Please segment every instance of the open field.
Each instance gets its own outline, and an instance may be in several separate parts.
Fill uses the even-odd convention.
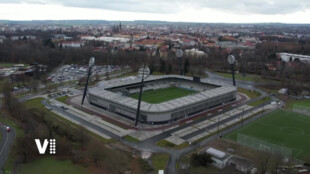
[[[251,106],[258,106],[268,101],[271,101],[271,98],[269,97],[264,97],[264,98],[257,100],[249,104]]]
[[[70,97],[66,96],[63,96],[55,99],[63,103],[66,103],[66,100]]]
[[[245,94],[251,99],[253,99],[259,97],[261,94],[258,92],[250,90],[243,88],[238,87],[237,90],[237,92]]]
[[[153,104],[156,104],[182,97],[196,93],[195,91],[190,90],[182,88],[174,87],[170,87],[168,88],[160,89],[147,91],[143,92],[142,99],[142,101]],[[136,93],[134,94],[128,96],[133,98],[136,99],[140,98],[139,97],[139,93]]]
[[[153,154],[152,159],[152,164],[155,171],[161,170],[165,170],[165,169],[170,157],[169,154],[159,153],[155,154]]]
[[[16,64],[20,64],[18,63],[0,63],[0,68],[8,68],[12,67]],[[25,65],[22,67],[26,67],[30,65],[28,64],[24,64]]]
[[[310,117],[300,114],[292,112],[282,110],[278,110],[271,113],[266,116],[243,127],[234,131],[231,133],[225,136],[225,138],[235,141],[237,141],[237,137],[238,133],[253,137],[264,141],[292,149],[292,156],[302,160],[309,156],[310,152],[310,126],[309,128],[310,121]]]
[[[291,100],[287,102],[286,101],[286,105],[285,108],[291,110],[293,109],[294,105],[297,106],[307,107],[310,108],[310,100],[308,99],[303,99],[305,100],[301,100],[295,101],[297,100]]]
[[[124,139],[129,141],[137,143],[141,141],[129,135],[127,135],[123,137]]]
[[[236,74],[235,75],[235,79],[239,80],[250,81],[265,81],[261,76],[257,75],[250,74],[246,74],[245,78],[244,76],[243,78],[242,74],[238,73]],[[227,73],[215,72],[219,75],[226,78],[232,78],[232,74],[231,73]]]
[[[49,174],[60,173],[58,174],[65,173],[84,174],[88,173],[87,169],[84,168],[78,165],[73,164],[71,161],[67,160],[62,160],[64,161],[53,159],[55,158],[50,157],[46,157],[41,159],[27,164],[23,164],[19,169],[19,172],[17,173],[26,174],[37,174],[42,173]]]

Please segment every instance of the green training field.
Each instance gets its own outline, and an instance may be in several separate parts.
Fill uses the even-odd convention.
[[[256,138],[285,147],[292,149],[292,157],[296,157],[298,159],[304,159],[310,155],[310,117],[298,113],[281,110],[278,110],[271,113],[266,116],[255,121],[241,128],[236,130],[229,134],[224,137],[237,142],[237,134],[239,133],[250,136]]]
[[[171,100],[178,98],[196,93],[195,91],[190,90],[182,88],[174,87],[168,87],[170,88],[166,88],[160,89],[147,91],[143,92],[142,97],[142,101],[153,104],[156,104],[161,103],[166,101]],[[129,95],[129,97],[136,99],[140,98],[139,97],[139,93],[137,93]]]

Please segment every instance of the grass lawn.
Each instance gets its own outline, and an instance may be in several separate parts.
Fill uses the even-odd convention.
[[[151,74],[152,75],[165,75],[167,74],[160,72],[156,71]]]
[[[9,68],[14,66],[12,65],[18,64],[20,63],[0,63],[0,68]],[[30,65],[28,64],[24,64],[24,67],[28,67]]]
[[[119,76],[113,78],[122,78],[132,76],[136,76],[139,74],[136,72],[129,72],[125,73]],[[110,77],[110,79],[114,79],[112,78]],[[111,75],[111,74],[110,73],[110,75]]]
[[[156,104],[182,97],[196,93],[195,91],[190,90],[182,88],[174,87],[169,87],[167,88],[152,90],[143,92],[142,99],[142,101],[153,104]],[[135,99],[138,99],[139,97],[139,93],[135,93],[128,96],[131,97]]]
[[[298,106],[310,108],[310,100],[308,99],[304,100],[302,100],[296,101],[297,100],[292,100],[286,103],[286,107],[284,108],[292,110],[294,106]]]
[[[88,173],[87,169],[84,168],[78,165],[73,164],[71,161],[67,160],[57,160],[51,157],[45,157],[43,158],[30,163],[21,165],[21,166],[18,173],[23,174],[42,174],[40,173],[49,174],[56,174],[54,173],[62,174],[66,173],[67,174],[71,173],[78,174],[86,174]]]
[[[158,146],[168,148],[177,149],[181,149],[185,148],[189,146],[189,143],[187,142],[185,142],[179,145],[176,145],[168,141],[163,139],[163,140],[158,141],[156,144]]]
[[[152,164],[155,171],[156,173],[159,170],[165,170],[167,164],[170,158],[169,154],[159,153],[155,153],[157,154],[153,154],[152,159]]]
[[[68,125],[78,130],[80,126],[73,123],[64,118],[60,117],[60,116],[46,109],[42,103],[41,103],[44,98],[35,98],[30,100],[29,100],[25,102],[26,107],[29,108],[35,108],[39,109],[43,111],[52,117],[48,117],[46,118],[53,119],[55,122],[54,118],[56,118],[59,124],[65,124],[61,126],[68,126]],[[90,130],[86,130],[86,132],[90,134],[90,136],[94,136],[93,137],[102,141],[105,143],[111,143],[116,141],[113,139],[106,139],[94,133],[89,131]]]
[[[239,88],[238,87],[237,92],[245,94],[251,99],[253,99],[259,97],[261,94],[258,92],[243,88]]]
[[[129,141],[137,143],[141,141],[131,136],[127,135],[123,137],[124,139]]]
[[[265,97],[259,100],[257,100],[249,104],[251,106],[258,106],[266,102],[271,100],[271,98],[269,97]]]
[[[8,125],[14,128],[14,129],[16,133],[16,137],[20,137],[24,136],[24,133],[22,128],[12,120],[8,118],[4,118],[2,115],[2,113],[1,111],[0,122]],[[4,166],[4,171],[11,171],[13,170],[14,162],[15,159],[14,152],[10,151]]]
[[[63,96],[55,99],[63,103],[66,103],[66,100],[70,97],[66,96]]]
[[[41,102],[45,99],[41,97],[37,97],[39,98],[34,98],[27,101],[25,103],[26,108],[44,108],[44,106]]]
[[[236,74],[235,75],[235,79],[239,80],[250,81],[265,81],[261,76],[257,75],[250,74],[246,74],[246,76],[244,77],[242,77],[242,74],[238,73]],[[215,72],[219,75],[226,78],[232,78],[232,74],[231,73],[227,73]]]
[[[292,156],[302,160],[309,156],[310,152],[310,126],[309,128],[310,121],[310,117],[300,114],[293,112],[282,110],[277,110],[260,119],[249,124],[241,128],[236,130],[229,134],[224,137],[226,138],[235,141],[237,140],[237,134],[240,133],[245,135],[250,136],[275,144],[286,147],[292,149]]]

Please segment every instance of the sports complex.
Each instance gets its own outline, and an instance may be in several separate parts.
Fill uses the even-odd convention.
[[[166,75],[162,76],[149,76],[144,82],[141,106],[141,111],[139,119],[139,123],[150,124],[164,124],[173,122],[185,118],[189,117],[206,110],[236,100],[237,89],[233,86],[225,84],[219,84],[215,82],[204,82],[194,78],[176,75]],[[88,92],[87,98],[89,103],[130,120],[135,120],[137,110],[141,78],[137,77],[129,77],[120,80],[118,79],[100,83],[98,86],[91,88]]]
[[[284,156],[288,157],[292,157],[301,160],[303,160],[310,157],[310,117],[305,115],[294,112],[283,110],[278,110],[272,112],[264,117],[257,120],[240,128],[225,136],[225,138],[232,140],[244,145],[252,147],[257,149],[274,153],[278,153]]]

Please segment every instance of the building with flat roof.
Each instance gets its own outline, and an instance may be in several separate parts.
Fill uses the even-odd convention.
[[[219,150],[215,149],[211,147],[210,147],[205,150],[206,153],[211,155],[211,160],[212,158],[213,162],[212,164],[216,167],[221,169],[225,168],[228,160],[231,156],[232,155],[226,154],[226,153]]]
[[[293,54],[289,53],[276,53],[278,59],[282,60],[280,61],[289,62],[298,62],[298,61],[303,63],[310,64],[310,56],[306,55]]]
[[[165,124],[189,117],[206,110],[223,104],[236,99],[237,87],[225,84],[219,84],[215,82],[195,81],[191,77],[187,77],[178,75],[166,75],[162,76],[149,76],[144,82],[143,92],[173,87],[194,91],[192,94],[155,104],[143,101],[141,102],[139,122],[146,124]],[[133,121],[135,120],[138,100],[128,96],[139,92],[141,78],[132,76],[124,79],[115,79],[108,81],[104,81],[97,86],[90,89],[87,95],[88,102],[93,105],[97,106],[106,110]]]

